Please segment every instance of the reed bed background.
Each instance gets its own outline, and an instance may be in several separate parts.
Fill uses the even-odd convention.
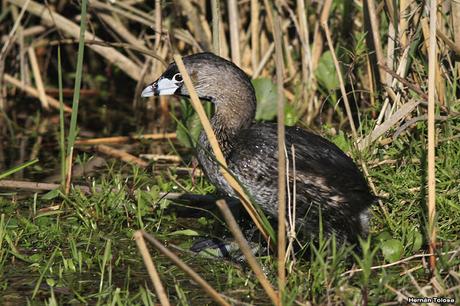
[[[460,188],[459,100],[460,8],[458,1],[333,1],[203,0],[149,1],[57,1],[3,0],[0,16],[1,47],[0,60],[0,301],[4,304],[40,301],[51,305],[72,302],[95,304],[176,304],[193,305],[213,302],[221,304],[357,304],[370,305],[407,303],[409,297],[443,297],[460,301]],[[145,101],[138,98],[144,85],[156,79],[177,54],[185,55],[208,50],[232,60],[252,77],[258,97],[257,120],[280,120],[280,132],[285,125],[300,125],[331,139],[358,162],[379,202],[373,209],[370,238],[362,242],[360,254],[336,246],[332,239],[311,247],[309,261],[294,257],[288,250],[287,261],[268,256],[258,259],[266,276],[256,266],[253,272],[240,265],[198,257],[186,251],[194,240],[223,222],[214,214],[211,200],[182,193],[208,194],[214,190],[194,168],[190,150],[200,128],[198,116],[188,102],[165,97]],[[198,211],[210,210],[192,221],[177,201]],[[189,264],[180,263],[156,239],[165,242]],[[159,249],[149,257],[144,238]],[[188,282],[189,274],[205,291]],[[151,286],[142,257],[153,281]],[[208,116],[213,107],[204,104]],[[138,254],[133,234],[143,257]],[[209,201],[208,207],[195,207]],[[283,240],[278,253],[283,254]]]

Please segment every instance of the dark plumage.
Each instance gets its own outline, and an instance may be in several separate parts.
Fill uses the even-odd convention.
[[[200,98],[212,101],[215,105],[215,114],[210,120],[230,170],[242,184],[269,217],[276,220],[277,216],[277,129],[274,123],[254,123],[256,100],[254,89],[247,75],[233,63],[210,53],[201,53],[184,57],[185,65]],[[329,235],[335,233],[339,241],[356,242],[357,236],[366,234],[368,229],[368,208],[375,199],[370,192],[366,181],[352,160],[336,146],[324,138],[296,127],[286,127],[286,141],[287,153],[290,160],[289,183],[292,187],[293,179],[291,145],[295,146],[296,194],[296,228],[302,241],[316,235],[319,231],[319,210],[321,210],[324,234]],[[175,64],[171,64],[161,77],[143,91],[142,96],[172,94],[186,96],[189,95]],[[211,147],[203,131],[199,137],[198,159],[209,180],[222,192],[231,196],[236,196],[219,172],[217,164],[210,155]]]

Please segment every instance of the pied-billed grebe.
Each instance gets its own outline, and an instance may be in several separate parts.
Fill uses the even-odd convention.
[[[227,163],[229,169],[241,183],[269,217],[276,220],[278,207],[277,194],[277,125],[272,123],[255,123],[256,101],[255,91],[248,76],[233,63],[211,53],[198,53],[183,58],[186,69],[191,77],[195,90],[200,98],[213,102],[215,106],[215,113],[211,119],[211,123]],[[334,234],[339,241],[356,243],[358,235],[365,235],[368,230],[368,208],[374,200],[366,181],[352,160],[334,144],[319,136],[296,127],[286,127],[285,139],[288,155],[291,158],[291,144],[295,149],[296,217],[296,226],[301,242],[318,234],[320,230],[320,215],[322,219],[323,232],[326,236]],[[176,65],[172,63],[159,79],[143,90],[142,97],[165,95],[189,96],[188,92]],[[219,172],[218,164],[210,157],[211,147],[203,131],[199,137],[198,158],[202,168],[209,179],[221,192],[231,196],[236,196],[233,190]],[[293,183],[292,159],[289,184]]]

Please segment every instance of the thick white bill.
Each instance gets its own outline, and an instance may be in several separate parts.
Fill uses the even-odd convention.
[[[141,97],[150,97],[155,95],[154,90],[154,85],[150,85],[143,89],[143,90],[141,94]]]
[[[173,95],[179,86],[173,81],[167,78],[161,78],[156,82],[151,85],[148,86],[142,91],[141,96],[144,97],[148,97],[162,95]]]
[[[173,95],[179,87],[177,83],[167,78],[162,78],[157,82],[157,86],[156,90],[158,95]]]

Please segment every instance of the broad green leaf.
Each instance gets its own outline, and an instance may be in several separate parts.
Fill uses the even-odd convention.
[[[410,247],[411,251],[414,252],[418,251],[422,246],[423,242],[423,237],[421,233],[420,233],[418,229],[414,229],[407,233],[407,243]]]
[[[272,120],[276,117],[277,111],[277,101],[278,97],[276,84],[273,83],[270,79],[266,78],[259,78],[252,81],[253,85],[255,89],[257,101],[256,120]]]
[[[400,259],[402,255],[403,251],[403,245],[401,241],[396,239],[389,239],[391,240],[382,241],[380,247],[384,256],[385,259],[390,262],[394,262]]]
[[[343,132],[343,131],[340,130],[338,134],[334,136],[332,140],[334,144],[338,146],[341,150],[345,152],[349,151],[350,147],[350,144],[347,138]]]
[[[184,146],[190,148],[194,148],[195,144],[198,139],[201,129],[201,123],[197,114],[195,113],[190,116],[184,124],[178,124],[176,132],[178,141]]]
[[[326,51],[321,57],[317,68],[315,72],[316,77],[321,86],[325,87],[329,91],[339,89],[339,82],[332,55],[330,51]]]
[[[285,107],[285,125],[290,126],[294,126],[297,122],[299,118],[298,119],[297,111],[292,105],[288,104],[286,104]]]
[[[391,234],[387,231],[383,231],[379,233],[376,238],[380,243],[384,242],[384,241],[392,239],[392,238]]]

